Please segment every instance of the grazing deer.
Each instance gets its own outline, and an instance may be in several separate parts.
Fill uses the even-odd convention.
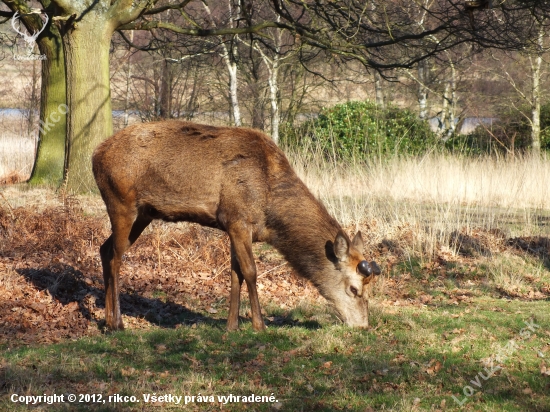
[[[153,219],[193,222],[227,231],[231,245],[231,282],[230,305],[227,329],[238,330],[241,282],[246,281],[250,300],[253,328],[258,331],[265,328],[261,314],[256,285],[257,272],[252,251],[252,243],[258,241],[267,242],[279,250],[300,275],[310,280],[334,307],[343,321],[351,326],[368,327],[366,285],[381,271],[375,263],[366,261],[363,256],[363,241],[359,231],[352,241],[297,176],[283,153],[270,138],[258,131],[246,128],[216,127],[178,121],[165,121],[130,126],[100,144],[93,154],[93,172],[111,221],[112,234],[100,248],[106,293],[105,306],[107,327],[114,330],[123,328],[119,299],[119,272],[122,256]]]

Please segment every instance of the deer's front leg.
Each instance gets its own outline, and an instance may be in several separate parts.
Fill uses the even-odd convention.
[[[252,316],[252,323],[254,330],[259,331],[266,329],[262,318],[256,285],[257,272],[252,252],[252,234],[242,225],[237,223],[228,230],[229,235],[231,240],[232,250],[237,262],[236,268],[238,267],[239,271],[235,271],[236,276],[233,275],[233,264],[232,267],[232,284],[231,293],[230,314],[228,324],[228,328],[238,326],[238,309],[240,297],[240,288],[243,278],[246,282],[249,294]],[[233,301],[237,302],[236,306]]]

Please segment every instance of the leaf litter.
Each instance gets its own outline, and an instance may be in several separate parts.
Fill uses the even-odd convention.
[[[56,342],[101,333],[104,316],[104,290],[99,247],[110,234],[107,216],[86,216],[78,203],[47,208],[38,211],[27,208],[0,208],[0,319],[0,343],[19,344]],[[126,328],[148,328],[158,325],[177,327],[182,324],[193,324],[210,319],[225,321],[225,317],[217,312],[227,309],[230,289],[230,251],[228,238],[223,232],[188,223],[172,224],[156,222],[136,242],[124,256],[121,271],[121,307]],[[305,302],[316,303],[320,297],[316,289],[307,281],[297,276],[276,251],[261,245],[254,245],[258,275],[258,285],[263,306],[269,301],[286,308]],[[246,285],[242,293],[246,296]]]
[[[56,206],[11,207],[7,201],[0,205],[0,335],[0,343],[19,344],[53,342],[101,333],[104,319],[104,290],[99,247],[110,234],[107,215],[98,205],[97,199],[87,200],[85,209],[76,198],[62,194]],[[230,251],[228,236],[220,231],[193,224],[154,222],[124,255],[121,271],[121,307],[126,328],[135,329],[151,328],[158,325],[176,327],[187,324],[193,327],[204,321],[225,321],[230,289]],[[524,254],[548,258],[547,243],[540,238],[521,238],[505,239],[502,233],[478,230],[454,235],[465,245],[475,245],[452,254],[448,245],[440,245],[436,256],[424,260],[416,273],[402,266],[404,251],[413,229],[405,227],[390,240],[381,237],[379,233],[370,234],[368,221],[363,227],[368,258],[376,260],[383,268],[383,275],[370,292],[376,304],[391,314],[403,306],[432,306],[446,303],[462,307],[469,306],[480,293],[476,287],[485,283],[485,276],[480,276],[479,265],[488,256],[499,254],[519,255]],[[304,303],[318,304],[321,297],[313,285],[296,274],[278,252],[263,244],[254,244],[254,252],[258,273],[258,289],[263,309],[268,303],[286,310]],[[495,289],[501,296],[531,300],[547,298],[550,293],[550,284],[542,282],[536,285],[529,281],[523,291],[513,286]],[[287,317],[268,315],[264,318],[272,324],[289,324]],[[446,278],[463,279],[450,289],[445,283]],[[426,373],[437,373],[437,366],[430,365]],[[466,311],[449,315],[454,318],[461,318]],[[240,314],[249,317],[249,311],[244,307]]]

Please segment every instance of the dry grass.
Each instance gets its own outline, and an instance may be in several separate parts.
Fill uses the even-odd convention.
[[[9,184],[24,181],[28,179],[32,170],[36,148],[36,137],[28,135],[24,116],[19,114],[12,114],[10,115],[0,116],[0,184]]]
[[[298,156],[291,156],[294,166],[306,183],[319,196],[328,202],[344,222],[360,221],[369,213],[364,210],[369,203],[378,200],[414,203],[424,203],[442,211],[454,206],[524,210],[535,210],[550,209],[550,159],[530,156],[504,159],[487,157],[474,158],[438,155],[428,155],[424,157],[394,158],[382,163],[372,163],[368,165],[351,165],[347,167],[330,163],[319,166],[319,162],[314,166]],[[344,209],[338,205],[346,205]]]
[[[366,223],[374,244],[389,238],[399,239],[408,253],[433,257],[441,245],[448,245],[455,254],[461,249],[463,236],[469,236],[476,229],[505,231],[507,236],[547,235],[547,224],[550,219],[550,160],[545,157],[487,158],[463,158],[433,154],[415,158],[393,158],[383,162],[345,165],[319,161],[313,156],[305,157],[295,153],[289,153],[291,160],[298,173],[315,194],[326,204],[330,212],[344,225],[358,228]],[[0,178],[11,184],[19,178],[26,178],[31,171],[35,145],[31,138],[18,138],[15,133],[22,132],[22,122],[13,119],[0,137]],[[21,201],[24,196],[16,196],[15,206],[24,206],[31,198]]]
[[[31,138],[24,138],[8,133],[2,133],[0,136],[0,180],[9,183],[14,183],[25,180],[30,176],[34,157],[35,147],[35,141]]]
[[[441,246],[448,246],[453,253],[458,253],[463,245],[464,239],[480,228],[485,231],[503,230],[507,237],[548,234],[547,224],[550,217],[550,160],[546,158],[522,157],[511,159],[479,158],[464,158],[436,155],[414,158],[394,158],[382,163],[342,166],[337,164],[306,161],[298,155],[291,155],[292,162],[302,179],[327,206],[330,212],[346,226],[376,225],[376,229],[369,232],[379,234],[371,241],[376,244],[386,238],[399,238],[405,251],[410,254],[434,257]]]

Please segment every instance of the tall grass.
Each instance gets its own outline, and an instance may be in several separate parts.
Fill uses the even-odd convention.
[[[469,235],[475,230],[491,231],[497,229],[509,236],[543,234],[547,232],[546,223],[550,218],[550,161],[547,157],[523,156],[508,158],[455,156],[433,153],[415,157],[396,157],[364,163],[352,160],[345,164],[321,159],[318,152],[288,151],[291,162],[300,176],[310,188],[325,204],[331,213],[345,226],[376,225],[376,230],[369,231],[372,244],[391,238],[402,238],[403,248],[410,253],[433,257],[443,246],[455,251],[462,245],[457,244],[458,234]]]
[[[33,137],[22,136],[8,132],[4,132],[0,134],[0,181],[11,176],[16,181],[26,180],[30,176],[35,156],[36,142]]]
[[[0,183],[13,183],[26,180],[30,175],[34,161],[37,143],[35,133],[29,134],[28,127],[28,120],[24,113],[15,111],[17,112],[0,113]]]
[[[550,219],[550,160],[545,156],[487,157],[473,157],[436,153],[429,153],[422,156],[396,156],[388,158],[379,158],[366,162],[353,159],[345,162],[327,158],[313,142],[309,147],[285,149],[290,161],[307,186],[325,203],[330,213],[345,226],[367,227],[370,238],[372,245],[388,239],[401,239],[403,251],[432,258],[445,246],[455,252],[460,246],[458,234],[469,235],[475,230],[502,230],[508,236],[547,234],[547,223]],[[8,132],[0,134],[0,178],[14,172],[23,177],[29,177],[34,157],[35,144],[33,139],[20,137]]]

